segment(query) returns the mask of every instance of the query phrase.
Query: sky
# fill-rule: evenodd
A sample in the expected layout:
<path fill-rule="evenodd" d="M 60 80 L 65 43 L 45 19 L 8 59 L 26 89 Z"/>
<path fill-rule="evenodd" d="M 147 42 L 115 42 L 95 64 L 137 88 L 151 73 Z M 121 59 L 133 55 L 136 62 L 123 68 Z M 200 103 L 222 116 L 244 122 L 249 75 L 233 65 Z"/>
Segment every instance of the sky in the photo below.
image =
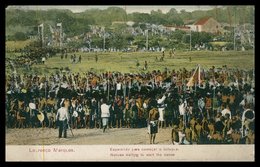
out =
<path fill-rule="evenodd" d="M 149 13 L 153 10 L 157 11 L 155 10 L 161 9 L 163 13 L 167 13 L 171 8 L 174 8 L 179 12 L 183 9 L 188 12 L 191 12 L 195 10 L 209 10 L 213 8 L 213 7 L 208 5 L 198 6 L 180 6 L 164 5 L 160 6 L 156 5 L 151 6 L 147 6 L 141 5 L 143 6 L 131 5 L 127 5 L 126 8 L 127 13 L 139 12 L 142 13 Z M 125 6 L 119 6 L 115 5 L 107 6 L 107 5 L 102 6 L 88 5 L 83 5 L 79 6 L 73 5 L 69 6 L 65 5 L 53 5 L 49 6 L 43 5 L 38 5 L 38 10 L 58 9 L 68 9 L 72 11 L 74 13 L 83 12 L 83 11 L 91 9 L 96 8 L 103 10 L 108 8 L 109 7 L 113 6 L 114 7 L 120 7 L 124 9 L 125 9 Z M 10 5 L 12 6 L 8 6 L 7 9 L 15 9 L 32 10 L 36 10 L 37 7 L 34 5 L 35 6 L 30 5 L 32 6 L 25 5 L 21 6 Z"/>

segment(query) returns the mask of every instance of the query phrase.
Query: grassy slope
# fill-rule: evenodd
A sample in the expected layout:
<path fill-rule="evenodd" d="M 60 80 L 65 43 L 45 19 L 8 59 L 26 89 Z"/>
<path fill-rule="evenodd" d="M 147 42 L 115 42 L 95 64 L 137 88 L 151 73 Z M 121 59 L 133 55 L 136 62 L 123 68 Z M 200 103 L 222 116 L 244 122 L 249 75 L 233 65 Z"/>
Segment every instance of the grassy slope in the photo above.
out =
<path fill-rule="evenodd" d="M 220 68 L 224 65 L 227 65 L 228 68 L 245 69 L 254 69 L 254 50 L 240 52 L 242 51 L 228 51 L 224 52 L 218 51 L 197 51 L 189 52 L 175 51 L 175 58 L 169 58 L 168 52 L 165 53 L 165 58 L 163 62 L 157 61 L 159 62 L 154 61 L 157 55 L 158 61 L 162 55 L 162 52 L 152 53 L 147 52 L 117 53 L 97 53 L 98 57 L 98 63 L 95 62 L 95 53 L 75 53 L 78 57 L 80 54 L 82 57 L 82 63 L 72 64 L 70 61 L 70 55 L 75 54 L 70 52 L 68 55 L 68 59 L 61 59 L 60 54 L 47 60 L 45 65 L 33 65 L 30 71 L 23 68 L 17 68 L 18 73 L 22 74 L 26 73 L 39 74 L 48 74 L 52 72 L 55 73 L 59 71 L 58 69 L 62 67 L 69 67 L 73 73 L 79 72 L 81 73 L 91 71 L 91 72 L 100 73 L 108 71 L 117 71 L 123 73 L 132 73 L 143 72 L 141 70 L 144 66 L 144 62 L 147 61 L 148 65 L 148 71 L 158 70 L 162 71 L 166 68 L 177 71 L 185 67 L 188 71 L 196 68 L 199 63 L 202 69 L 208 69 L 213 67 Z M 6 69 L 6 73 L 9 74 L 12 72 L 12 69 Z M 136 65 L 137 59 L 141 65 L 138 68 Z M 192 61 L 189 61 L 189 57 L 191 57 Z"/>
<path fill-rule="evenodd" d="M 221 42 L 217 41 L 219 42 L 210 42 L 213 46 L 218 45 L 223 46 L 227 44 L 227 43 L 231 43 L 229 42 Z"/>
<path fill-rule="evenodd" d="M 16 49 L 23 49 L 31 43 L 34 43 L 32 42 L 37 41 L 37 39 L 27 39 L 29 40 L 21 41 L 6 41 L 5 45 L 5 49 L 8 50 L 14 51 Z"/>

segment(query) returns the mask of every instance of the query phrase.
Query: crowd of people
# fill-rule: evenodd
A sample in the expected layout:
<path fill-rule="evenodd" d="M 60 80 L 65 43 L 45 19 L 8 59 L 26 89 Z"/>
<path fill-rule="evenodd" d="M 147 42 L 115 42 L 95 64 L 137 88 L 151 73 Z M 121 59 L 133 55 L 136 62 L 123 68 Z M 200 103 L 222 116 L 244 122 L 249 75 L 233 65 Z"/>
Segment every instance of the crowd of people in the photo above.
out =
<path fill-rule="evenodd" d="M 5 104 L 6 116 L 6 126 L 9 128 L 24 128 L 43 127 L 56 128 L 57 124 L 57 112 L 61 107 L 65 107 L 68 112 L 68 125 L 72 128 L 102 128 L 104 133 L 106 128 L 138 128 L 147 127 L 153 142 L 158 128 L 172 128 L 171 135 L 173 144 L 198 144 L 221 143 L 254 143 L 254 110 L 255 106 L 254 89 L 254 70 L 244 70 L 228 69 L 225 65 L 221 68 L 216 68 L 213 66 L 210 70 L 200 70 L 200 81 L 193 80 L 193 85 L 188 84 L 196 70 L 187 71 L 184 67 L 178 71 L 165 69 L 165 71 L 155 71 L 139 74 L 125 74 L 108 72 L 99 74 L 89 72 L 85 73 L 73 73 L 65 71 L 47 76 L 31 75 L 18 76 L 14 75 L 6 76 Z"/>
<path fill-rule="evenodd" d="M 61 53 L 61 59 L 63 59 L 63 57 L 67 58 L 69 52 L 69 54 L 79 52 L 79 49 L 75 48 L 61 48 L 63 49 L 58 48 L 44 47 L 39 47 L 40 44 L 36 42 L 28 46 L 23 49 L 17 50 L 19 52 L 13 52 L 6 50 L 7 53 L 12 53 L 13 55 L 13 57 L 11 56 L 7 58 L 6 59 L 7 64 L 6 65 L 7 68 L 11 67 L 10 63 L 8 62 L 12 61 L 15 66 L 18 67 L 29 67 L 34 64 L 40 64 L 44 63 L 47 59 L 52 57 L 56 55 L 57 53 Z M 72 56 L 71 61 L 75 63 L 77 62 L 76 60 L 75 53 L 73 57 L 72 55 L 70 56 Z M 22 54 L 19 56 L 17 56 L 18 53 Z"/>

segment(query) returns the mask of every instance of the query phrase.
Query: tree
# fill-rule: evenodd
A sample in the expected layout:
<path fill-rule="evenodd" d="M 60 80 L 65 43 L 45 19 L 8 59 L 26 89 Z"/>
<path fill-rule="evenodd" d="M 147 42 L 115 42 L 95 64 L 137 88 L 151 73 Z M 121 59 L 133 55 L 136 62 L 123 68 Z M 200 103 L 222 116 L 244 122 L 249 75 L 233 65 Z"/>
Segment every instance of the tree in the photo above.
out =
<path fill-rule="evenodd" d="M 16 41 L 24 41 L 28 39 L 28 38 L 25 33 L 21 32 L 17 32 L 12 36 L 10 38 L 11 40 Z"/>
<path fill-rule="evenodd" d="M 148 43 L 149 47 L 155 47 L 159 46 L 159 44 L 163 39 L 158 35 L 154 35 L 152 36 L 149 32 L 148 37 Z"/>
<path fill-rule="evenodd" d="M 140 28 L 144 31 L 146 28 L 146 24 L 140 24 Z"/>
<path fill-rule="evenodd" d="M 184 34 L 183 33 L 182 41 L 181 39 L 182 43 L 189 43 L 190 41 L 190 35 Z"/>
<path fill-rule="evenodd" d="M 164 17 L 162 16 L 164 15 L 160 9 L 159 9 L 156 11 L 152 10 L 150 16 L 151 21 L 149 22 L 161 24 L 165 25 L 167 23 Z"/>
<path fill-rule="evenodd" d="M 192 19 L 192 15 L 191 12 L 186 12 L 185 9 L 182 9 L 179 14 L 179 16 L 184 22 L 184 20 L 188 20 Z"/>
<path fill-rule="evenodd" d="M 131 26 L 134 28 L 138 27 L 140 25 L 137 23 L 135 23 Z"/>
<path fill-rule="evenodd" d="M 200 42 L 207 43 L 212 41 L 213 37 L 212 33 L 210 33 L 202 31 L 200 34 Z"/>
<path fill-rule="evenodd" d="M 167 23 L 172 25 L 173 24 L 178 25 L 176 26 L 180 26 L 183 25 L 183 21 L 180 17 L 176 9 L 175 8 L 171 8 L 165 15 L 165 19 Z"/>
<path fill-rule="evenodd" d="M 176 41 L 181 42 L 183 35 L 187 33 L 186 32 L 179 30 L 175 30 L 175 31 L 171 33 L 171 39 L 174 40 L 178 40 Z"/>
<path fill-rule="evenodd" d="M 133 42 L 134 45 L 138 45 L 138 47 L 142 47 L 141 48 L 146 46 L 146 36 L 142 35 L 137 35 L 139 36 L 136 36 Z"/>
<path fill-rule="evenodd" d="M 99 48 L 103 48 L 103 38 L 95 37 L 93 36 L 91 39 L 91 47 L 94 48 L 97 46 Z"/>
<path fill-rule="evenodd" d="M 79 40 L 76 40 L 69 42 L 67 46 L 79 48 L 88 45 L 81 39 L 77 39 Z"/>
<path fill-rule="evenodd" d="M 129 41 L 133 41 L 134 40 L 134 36 L 128 31 L 127 30 L 125 34 L 122 34 L 122 36 L 125 40 L 129 42 Z"/>

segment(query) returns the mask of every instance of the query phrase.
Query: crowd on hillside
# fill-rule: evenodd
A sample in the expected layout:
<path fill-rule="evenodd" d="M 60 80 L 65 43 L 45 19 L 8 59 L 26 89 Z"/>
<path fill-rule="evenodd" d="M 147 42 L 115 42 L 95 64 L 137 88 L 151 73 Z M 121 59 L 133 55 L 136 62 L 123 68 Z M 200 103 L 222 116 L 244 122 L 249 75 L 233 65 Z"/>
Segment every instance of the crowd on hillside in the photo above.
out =
<path fill-rule="evenodd" d="M 109 128 L 136 128 L 147 127 L 148 123 L 149 112 L 151 108 L 150 102 L 156 100 L 156 107 L 159 112 L 158 127 L 163 129 L 171 127 L 172 142 L 175 144 L 195 144 L 224 143 L 254 143 L 254 117 L 255 99 L 254 70 L 244 70 L 228 69 L 225 65 L 221 68 L 217 68 L 213 67 L 208 70 L 200 70 L 199 81 L 194 78 L 189 82 L 196 72 L 196 70 L 187 71 L 185 68 L 178 71 L 173 70 L 155 71 L 139 74 L 125 74 L 108 72 L 100 74 L 89 73 L 76 74 L 65 71 L 47 76 L 29 75 L 18 76 L 14 75 L 6 76 L 5 95 L 6 126 L 9 128 L 24 128 L 43 127 L 56 128 L 57 124 L 56 117 L 57 110 L 64 104 L 68 111 L 69 119 L 68 121 L 71 128 L 102 128 L 104 124 Z M 103 113 L 101 105 L 105 103 L 109 106 L 109 113 Z M 103 123 L 105 120 L 107 124 Z"/>
<path fill-rule="evenodd" d="M 5 59 L 7 63 L 6 65 L 8 68 L 11 67 L 10 61 L 12 61 L 16 68 L 17 67 L 29 67 L 34 64 L 41 64 L 49 58 L 56 56 L 57 53 L 61 53 L 63 58 L 63 56 L 66 56 L 71 53 L 79 52 L 79 49 L 77 48 L 62 48 L 64 49 L 47 47 L 42 48 L 36 47 L 27 47 L 23 49 L 20 49 L 19 51 L 21 55 L 19 56 L 13 52 L 9 51 L 7 51 L 7 53 L 11 53 L 14 55 L 9 57 Z"/>

